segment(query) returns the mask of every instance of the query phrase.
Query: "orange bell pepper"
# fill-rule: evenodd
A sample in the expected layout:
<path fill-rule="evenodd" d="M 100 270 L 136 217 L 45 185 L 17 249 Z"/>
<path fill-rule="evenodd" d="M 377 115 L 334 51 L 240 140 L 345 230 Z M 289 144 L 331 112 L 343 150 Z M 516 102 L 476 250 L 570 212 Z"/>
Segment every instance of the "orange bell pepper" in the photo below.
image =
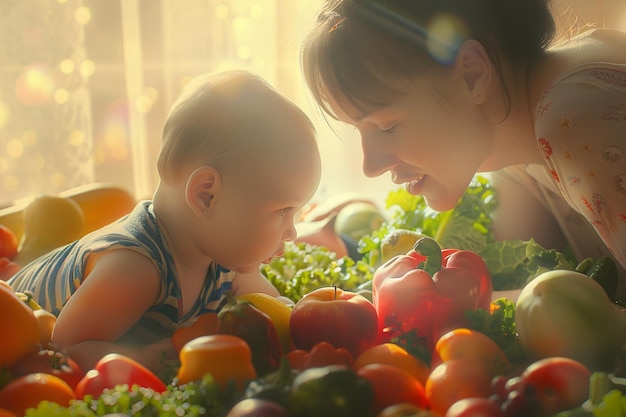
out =
<path fill-rule="evenodd" d="M 257 374 L 252 362 L 252 354 L 249 346 L 241 337 L 225 334 L 216 334 L 196 338 L 185 344 L 179 354 L 181 364 L 176 378 L 178 384 L 185 384 L 189 382 L 200 380 L 205 374 L 210 374 L 215 382 L 223 389 L 227 388 L 230 384 L 234 384 L 238 391 L 243 390 L 248 382 L 256 378 Z"/>

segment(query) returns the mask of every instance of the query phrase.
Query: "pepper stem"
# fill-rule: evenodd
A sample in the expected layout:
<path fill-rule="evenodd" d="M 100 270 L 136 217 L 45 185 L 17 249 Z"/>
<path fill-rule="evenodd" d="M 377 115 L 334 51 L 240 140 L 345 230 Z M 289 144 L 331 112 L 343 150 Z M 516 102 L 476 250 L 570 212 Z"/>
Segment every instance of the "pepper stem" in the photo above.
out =
<path fill-rule="evenodd" d="M 417 253 L 426 257 L 426 260 L 418 265 L 418 266 L 432 276 L 442 268 L 442 257 L 441 248 L 437 242 L 433 239 L 428 237 L 423 237 L 416 241 L 413 248 Z"/>

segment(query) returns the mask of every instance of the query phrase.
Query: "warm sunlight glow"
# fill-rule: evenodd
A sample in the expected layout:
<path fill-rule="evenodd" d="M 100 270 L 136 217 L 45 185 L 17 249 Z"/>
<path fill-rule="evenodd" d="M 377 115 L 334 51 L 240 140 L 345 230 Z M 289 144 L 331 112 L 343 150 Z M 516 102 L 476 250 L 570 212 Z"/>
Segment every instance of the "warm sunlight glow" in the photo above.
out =
<path fill-rule="evenodd" d="M 65 89 L 57 89 L 54 93 L 54 101 L 58 104 L 66 104 L 69 98 L 69 92 Z"/>
<path fill-rule="evenodd" d="M 91 18 L 91 10 L 87 7 L 78 7 L 75 12 L 74 16 L 76 20 L 79 24 L 84 25 L 90 22 Z"/>
<path fill-rule="evenodd" d="M 59 68 L 63 74 L 70 74 L 75 70 L 76 66 L 74 61 L 70 59 L 63 59 L 59 65 Z"/>
<path fill-rule="evenodd" d="M 23 132 L 21 140 L 26 147 L 32 147 L 36 145 L 38 141 L 38 139 L 37 135 L 34 131 L 30 130 L 26 130 L 28 131 Z"/>
<path fill-rule="evenodd" d="M 0 129 L 4 129 L 8 122 L 10 117 L 10 108 L 4 103 L 0 101 Z"/>
<path fill-rule="evenodd" d="M 18 139 L 16 138 L 12 138 L 14 139 L 9 140 L 6 146 L 6 152 L 9 157 L 12 158 L 16 159 L 21 157 L 24 151 L 24 144 Z"/>
<path fill-rule="evenodd" d="M 49 72 L 49 69 L 44 65 L 37 64 L 26 67 L 16 81 L 15 92 L 18 99 L 21 103 L 28 106 L 42 104 L 50 101 L 52 96 L 52 92 L 54 88 L 54 82 Z"/>
<path fill-rule="evenodd" d="M 218 19 L 223 20 L 227 19 L 228 18 L 230 14 L 229 9 L 226 5 L 222 4 L 219 5 L 215 7 L 215 15 Z"/>
<path fill-rule="evenodd" d="M 19 180 L 16 176 L 10 175 L 6 175 L 8 176 L 2 176 L 2 179 L 1 184 L 2 188 L 8 192 L 13 192 L 19 188 Z"/>
<path fill-rule="evenodd" d="M 251 17 L 256 18 L 257 18 L 261 17 L 264 13 L 264 8 L 262 4 L 258 3 L 251 6 L 250 11 Z"/>
<path fill-rule="evenodd" d="M 53 189 L 63 189 L 66 182 L 66 178 L 65 177 L 62 173 L 58 172 L 54 172 L 51 176 L 49 182 Z"/>
<path fill-rule="evenodd" d="M 72 146 L 76 147 L 80 147 L 84 145 L 85 140 L 84 133 L 78 130 L 73 130 L 67 139 L 67 143 Z"/>
<path fill-rule="evenodd" d="M 92 75 L 95 71 L 95 63 L 91 60 L 84 60 L 80 65 L 79 70 L 82 76 L 86 78 L 87 78 Z"/>

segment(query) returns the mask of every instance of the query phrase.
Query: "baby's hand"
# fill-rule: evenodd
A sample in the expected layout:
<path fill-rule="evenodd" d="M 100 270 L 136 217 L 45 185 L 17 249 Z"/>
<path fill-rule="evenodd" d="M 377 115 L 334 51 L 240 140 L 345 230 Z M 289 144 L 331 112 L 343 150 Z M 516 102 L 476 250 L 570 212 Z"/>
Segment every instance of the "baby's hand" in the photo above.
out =
<path fill-rule="evenodd" d="M 171 338 L 167 338 L 146 346 L 141 349 L 140 354 L 141 360 L 149 369 L 158 374 L 169 373 L 172 368 L 178 366 L 179 362 L 178 354 L 175 349 Z"/>

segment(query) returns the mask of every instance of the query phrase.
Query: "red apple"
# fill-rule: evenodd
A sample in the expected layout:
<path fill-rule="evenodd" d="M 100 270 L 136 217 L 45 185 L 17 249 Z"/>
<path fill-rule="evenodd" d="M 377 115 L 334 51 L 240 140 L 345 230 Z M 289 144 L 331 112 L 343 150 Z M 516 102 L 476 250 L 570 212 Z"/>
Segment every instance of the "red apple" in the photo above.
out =
<path fill-rule="evenodd" d="M 297 349 L 310 350 L 318 343 L 324 341 L 329 343 L 338 348 L 342 347 L 348 350 L 355 358 L 366 349 L 375 345 L 377 341 L 377 313 L 371 301 L 359 294 L 334 287 L 321 287 L 307 294 L 296 303 L 290 315 L 290 334 Z"/>

